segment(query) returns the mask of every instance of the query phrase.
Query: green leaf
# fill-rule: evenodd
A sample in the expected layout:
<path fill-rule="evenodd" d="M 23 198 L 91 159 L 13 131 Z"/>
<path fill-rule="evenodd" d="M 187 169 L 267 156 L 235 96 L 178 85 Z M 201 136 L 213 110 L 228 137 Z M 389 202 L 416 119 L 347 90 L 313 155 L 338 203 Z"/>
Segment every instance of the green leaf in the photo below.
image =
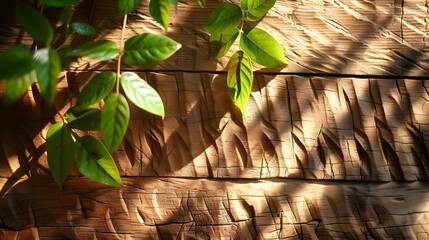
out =
<path fill-rule="evenodd" d="M 104 107 L 102 111 L 101 120 L 101 127 L 102 139 L 105 145 L 109 152 L 113 152 L 122 140 L 125 134 L 126 130 L 128 126 L 130 114 L 129 107 L 125 97 L 120 94 L 113 93 L 107 97 Z"/>
<path fill-rule="evenodd" d="M 70 25 L 71 27 L 77 34 L 85 36 L 89 36 L 93 35 L 97 33 L 95 29 L 90 25 L 86 23 L 80 22 L 75 22 Z"/>
<path fill-rule="evenodd" d="M 247 102 L 250 96 L 251 91 L 253 82 L 253 72 L 250 58 L 242 51 L 238 51 L 231 57 L 228 64 L 227 83 L 230 95 L 233 100 L 237 105 L 241 111 L 243 116 L 245 116 Z"/>
<path fill-rule="evenodd" d="M 32 54 L 28 48 L 21 45 L 15 45 L 10 48 L 0 55 L 0 80 L 7 79 L 15 79 L 20 78 L 29 73 L 33 70 Z"/>
<path fill-rule="evenodd" d="M 165 36 L 157 34 L 146 33 L 137 35 L 130 38 L 125 42 L 123 60 L 126 64 L 133 65 L 142 65 L 153 64 L 159 62 L 168 58 L 174 54 L 177 50 L 181 48 L 181 44 L 180 44 Z"/>
<path fill-rule="evenodd" d="M 121 186 L 122 182 L 120 177 L 119 172 L 114 161 L 112 157 L 108 151 L 102 143 L 97 139 L 91 136 L 85 136 L 78 139 L 76 143 L 77 143 L 78 160 L 77 165 L 79 171 L 85 176 L 97 182 L 109 185 L 116 186 Z"/>
<path fill-rule="evenodd" d="M 212 34 L 210 37 L 210 56 L 212 57 L 219 58 L 225 55 L 235 41 L 239 34 L 239 30 L 235 28 L 231 30 L 223 32 L 222 34 L 216 35 Z"/>
<path fill-rule="evenodd" d="M 101 61 L 106 61 L 114 58 L 119 55 L 119 51 L 115 42 L 108 40 L 102 40 L 92 43 L 85 44 L 79 48 L 73 50 L 69 55 L 83 57 L 88 57 L 93 59 L 97 59 Z"/>
<path fill-rule="evenodd" d="M 205 0 L 198 0 L 198 4 L 203 8 L 205 7 Z"/>
<path fill-rule="evenodd" d="M 47 5 L 47 6 L 56 7 L 62 7 L 67 6 L 76 5 L 80 3 L 80 0 L 40 0 L 41 3 Z"/>
<path fill-rule="evenodd" d="M 288 64 L 287 63 L 284 56 L 282 47 L 279 44 L 270 34 L 261 29 L 257 28 L 249 28 L 244 31 L 241 37 L 240 44 L 244 52 L 248 54 L 252 60 L 261 65 L 268 67 L 275 67 L 280 66 Z"/>
<path fill-rule="evenodd" d="M 119 5 L 118 9 L 120 17 L 121 16 L 123 16 L 134 11 L 139 5 L 141 2 L 141 0 L 119 0 Z"/>
<path fill-rule="evenodd" d="M 223 32 L 230 31 L 235 28 L 241 23 L 242 17 L 242 12 L 240 7 L 234 4 L 230 3 L 224 3 L 219 7 L 212 11 L 204 27 L 204 30 L 211 34 L 218 35 L 222 34 Z"/>
<path fill-rule="evenodd" d="M 162 25 L 166 31 L 168 28 L 169 19 L 170 5 L 170 0 L 150 0 L 149 6 L 149 10 L 150 14 L 156 21 Z"/>
<path fill-rule="evenodd" d="M 171 4 L 173 4 L 176 8 L 178 5 L 179 1 L 177 0 L 171 0 Z"/>
<path fill-rule="evenodd" d="M 36 77 L 36 75 L 34 71 L 31 72 L 23 75 L 19 77 L 6 79 L 5 90 L 3 94 L 3 104 L 4 106 L 8 106 L 20 99 L 23 94 L 27 91 L 29 86 L 35 81 Z"/>
<path fill-rule="evenodd" d="M 71 22 L 73 13 L 72 8 L 71 6 L 68 6 L 64 7 L 59 17 L 59 20 L 63 23 L 67 25 Z"/>
<path fill-rule="evenodd" d="M 75 108 L 81 108 L 79 109 L 85 108 L 107 97 L 111 91 L 116 81 L 116 74 L 113 72 L 101 72 L 93 77 L 85 86 L 82 90 L 78 96 L 76 101 Z"/>
<path fill-rule="evenodd" d="M 58 185 L 62 185 L 73 165 L 75 158 L 76 152 L 75 143 L 71 135 L 71 132 L 65 127 L 64 127 L 62 122 L 57 122 L 51 126 L 48 130 L 46 138 L 46 144 L 47 158 L 50 169 L 53 177 L 55 181 Z"/>
<path fill-rule="evenodd" d="M 276 0 L 241 0 L 241 6 L 245 14 L 246 19 L 250 21 L 257 21 L 263 17 L 275 4 Z"/>
<path fill-rule="evenodd" d="M 44 48 L 37 51 L 34 55 L 34 65 L 39 85 L 41 89 L 42 94 L 47 102 L 50 104 L 54 101 L 56 93 L 56 86 L 58 81 L 58 77 L 61 70 L 61 62 L 60 57 L 56 51 L 48 48 Z"/>
<path fill-rule="evenodd" d="M 77 111 L 73 108 L 71 108 L 66 114 L 66 118 L 68 122 L 67 126 L 71 128 L 76 129 L 87 131 L 100 130 L 101 128 L 101 110 L 96 108 L 91 108 L 78 111 Z"/>
<path fill-rule="evenodd" d="M 137 106 L 142 109 L 154 114 L 160 116 L 164 119 L 165 114 L 164 110 L 164 106 L 161 98 L 155 89 L 150 86 L 146 81 L 140 78 L 137 74 L 130 72 L 126 72 L 121 75 L 121 85 L 124 91 L 126 96 Z"/>
<path fill-rule="evenodd" d="M 48 20 L 35 9 L 23 4 L 18 3 L 16 9 L 16 14 L 17 18 L 23 29 L 25 31 L 33 37 L 36 42 L 40 44 L 44 44 L 47 46 L 52 42 L 53 38 L 53 29 L 51 25 Z"/>
<path fill-rule="evenodd" d="M 61 65 L 61 69 L 63 69 L 69 65 L 73 59 L 74 58 L 70 56 L 70 52 L 72 51 L 70 47 L 71 46 L 66 45 L 57 50 L 57 52 L 60 58 Z"/>

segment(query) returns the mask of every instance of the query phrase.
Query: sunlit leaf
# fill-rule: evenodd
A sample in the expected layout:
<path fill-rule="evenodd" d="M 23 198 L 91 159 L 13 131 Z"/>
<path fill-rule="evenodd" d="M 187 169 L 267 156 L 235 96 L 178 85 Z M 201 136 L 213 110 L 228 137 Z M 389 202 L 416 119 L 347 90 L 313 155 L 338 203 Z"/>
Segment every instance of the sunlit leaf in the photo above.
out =
<path fill-rule="evenodd" d="M 141 0 L 119 0 L 119 5 L 118 9 L 119 13 L 120 16 L 124 16 L 126 14 L 133 12 L 138 7 L 141 2 Z"/>
<path fill-rule="evenodd" d="M 70 128 L 82 130 L 87 131 L 100 130 L 101 128 L 101 110 L 96 108 L 92 108 L 81 110 L 74 111 L 74 107 L 66 113 L 66 118 L 68 122 L 67 126 Z"/>
<path fill-rule="evenodd" d="M 85 36 L 89 36 L 93 35 L 97 33 L 95 29 L 90 25 L 86 23 L 82 22 L 75 22 L 70 25 L 71 27 L 77 34 Z"/>
<path fill-rule="evenodd" d="M 250 21 L 257 21 L 263 17 L 275 4 L 276 0 L 241 0 L 240 3 L 245 15 L 246 19 Z"/>
<path fill-rule="evenodd" d="M 41 89 L 42 94 L 46 101 L 51 104 L 54 101 L 56 93 L 56 87 L 58 80 L 59 74 L 61 70 L 61 62 L 60 58 L 58 54 L 55 50 L 49 48 L 45 48 L 37 51 L 34 55 L 34 66 L 36 73 L 38 82 Z"/>
<path fill-rule="evenodd" d="M 142 65 L 153 64 L 159 62 L 168 58 L 174 54 L 177 50 L 181 48 L 181 44 L 180 44 L 165 36 L 156 34 L 145 33 L 131 37 L 125 43 L 124 49 L 123 60 L 126 64 L 133 65 Z"/>
<path fill-rule="evenodd" d="M 198 0 L 198 3 L 201 7 L 205 7 L 205 0 Z"/>
<path fill-rule="evenodd" d="M 142 109 L 159 116 L 164 117 L 165 113 L 164 110 L 164 106 L 161 98 L 155 89 L 150 86 L 146 81 L 140 78 L 137 74 L 130 72 L 126 72 L 121 75 L 121 85 L 124 91 L 126 96 L 137 106 Z"/>
<path fill-rule="evenodd" d="M 20 78 L 29 73 L 33 70 L 32 56 L 31 52 L 28 48 L 21 45 L 15 45 L 10 48 L 0 55 L 0 80 L 7 79 L 15 79 Z"/>
<path fill-rule="evenodd" d="M 69 55 L 83 57 L 88 57 L 93 59 L 97 59 L 101 61 L 106 61 L 114 58 L 119 55 L 119 51 L 115 42 L 114 41 L 106 40 L 99 40 L 99 41 L 92 43 L 85 44 L 82 46 L 78 48 L 73 50 Z"/>
<path fill-rule="evenodd" d="M 245 116 L 247 102 L 250 96 L 251 91 L 253 82 L 253 72 L 250 58 L 242 51 L 237 51 L 230 59 L 228 65 L 227 84 L 230 95 L 233 100 L 241 111 L 243 116 Z"/>
<path fill-rule="evenodd" d="M 35 81 L 36 77 L 36 75 L 34 71 L 31 72 L 23 75 L 19 77 L 11 78 L 6 79 L 5 90 L 3 94 L 3 104 L 4 106 L 8 106 L 13 103 L 20 99 L 23 94 L 27 91 L 29 86 Z"/>
<path fill-rule="evenodd" d="M 170 0 L 150 0 L 149 7 L 149 11 L 151 16 L 159 23 L 163 26 L 166 31 L 168 28 L 169 19 L 170 5 Z"/>
<path fill-rule="evenodd" d="M 223 32 L 222 34 L 216 35 L 212 34 L 210 37 L 210 56 L 212 57 L 219 58 L 225 55 L 235 41 L 239 34 L 239 30 L 235 28 L 231 30 Z"/>
<path fill-rule="evenodd" d="M 275 67 L 285 65 L 287 64 L 282 48 L 276 40 L 268 33 L 261 29 L 255 27 L 244 30 L 240 40 L 240 45 L 244 51 L 249 55 L 252 60 L 261 65 L 268 67 Z"/>
<path fill-rule="evenodd" d="M 49 45 L 53 39 L 53 29 L 46 17 L 41 14 L 35 9 L 29 6 L 19 3 L 18 2 L 16 9 L 16 14 L 17 18 L 23 29 L 25 31 L 32 36 L 37 43 L 42 44 Z"/>
<path fill-rule="evenodd" d="M 46 144 L 47 158 L 50 169 L 53 177 L 55 181 L 58 185 L 62 185 L 73 165 L 75 158 L 76 151 L 75 144 L 70 131 L 65 127 L 63 126 L 63 122 L 57 122 L 51 126 L 48 130 L 46 138 Z"/>
<path fill-rule="evenodd" d="M 76 141 L 77 145 L 78 158 L 77 165 L 79 172 L 85 176 L 97 182 L 109 185 L 116 186 L 121 186 L 122 182 L 120 177 L 119 172 L 114 161 L 112 157 L 108 151 L 102 143 L 97 139 L 91 136 L 85 136 L 80 138 Z"/>
<path fill-rule="evenodd" d="M 120 143 L 125 134 L 126 130 L 128 126 L 130 114 L 129 107 L 125 97 L 120 94 L 113 93 L 107 97 L 104 107 L 102 111 L 101 120 L 101 127 L 102 139 L 105 145 L 109 152 L 113 152 Z"/>
<path fill-rule="evenodd" d="M 109 72 L 103 72 L 99 73 L 92 78 L 84 87 L 78 96 L 76 101 L 75 108 L 85 108 L 107 97 L 111 91 L 116 81 L 116 74 L 113 72 L 107 71 Z"/>
<path fill-rule="evenodd" d="M 211 12 L 206 24 L 204 26 L 204 30 L 211 34 L 218 35 L 224 33 L 222 32 L 230 31 L 235 28 L 239 25 L 242 19 L 242 12 L 240 7 L 232 3 L 225 3 Z"/>
<path fill-rule="evenodd" d="M 80 0 L 40 0 L 40 2 L 48 6 L 55 7 L 62 7 L 67 6 L 76 5 L 80 3 Z"/>

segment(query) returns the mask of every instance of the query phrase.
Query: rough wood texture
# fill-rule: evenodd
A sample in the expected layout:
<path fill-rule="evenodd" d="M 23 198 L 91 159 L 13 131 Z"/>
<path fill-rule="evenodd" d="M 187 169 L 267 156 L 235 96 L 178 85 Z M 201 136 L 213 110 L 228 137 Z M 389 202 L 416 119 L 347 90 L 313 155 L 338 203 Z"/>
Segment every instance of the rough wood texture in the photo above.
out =
<path fill-rule="evenodd" d="M 428 179 L 429 175 L 429 112 L 428 3 L 424 0 L 337 1 L 329 0 L 277 1 L 276 7 L 258 24 L 276 37 L 281 43 L 290 64 L 283 69 L 258 69 L 245 122 L 228 96 L 224 68 L 230 55 L 217 61 L 208 59 L 208 37 L 201 29 L 208 15 L 221 2 L 208 0 L 206 9 L 200 9 L 194 0 L 180 1 L 178 11 L 172 11 L 168 35 L 183 44 L 183 48 L 170 59 L 156 66 L 134 69 L 159 91 L 166 107 L 166 118 L 162 120 L 132 106 L 132 118 L 125 140 L 114 156 L 124 180 L 124 188 L 112 188 L 99 185 L 81 177 L 75 169 L 62 189 L 55 186 L 47 166 L 44 142 L 47 127 L 54 121 L 56 109 L 42 105 L 37 87 L 33 87 L 21 101 L 9 108 L 0 108 L 0 239 L 304 239 L 429 239 Z M 74 101 L 79 90 L 97 70 L 114 69 L 116 63 L 97 64 L 87 59 L 81 59 L 62 75 L 55 107 L 63 113 Z M 120 20 L 116 16 L 116 0 L 97 1 L 85 0 L 75 20 L 90 22 L 100 30 L 102 37 L 118 41 Z M 13 0 L 1 0 L 0 5 L 0 52 L 14 43 L 19 35 L 18 26 L 13 24 Z M 145 32 L 161 32 L 161 28 L 147 15 L 147 0 L 138 11 L 130 15 L 128 35 Z M 21 39 L 23 44 L 31 45 L 31 41 L 25 33 Z M 58 11 L 48 9 L 54 19 Z M 86 40 L 76 37 L 75 44 Z M 0 81 L 0 104 L 3 89 Z"/>
<path fill-rule="evenodd" d="M 396 184 L 356 183 L 318 182 L 274 179 L 266 181 L 222 180 L 163 178 L 124 178 L 124 188 L 110 188 L 95 184 L 86 179 L 74 178 L 66 182 L 62 190 L 55 186 L 51 179 L 35 177 L 31 180 L 23 180 L 16 183 L 0 201 L 0 224 L 4 229 L 0 236 L 4 239 L 29 238 L 54 239 L 302 239 L 429 239 L 429 233 L 429 189 L 427 184 L 419 183 Z M 2 185 L 7 180 L 1 179 Z"/>

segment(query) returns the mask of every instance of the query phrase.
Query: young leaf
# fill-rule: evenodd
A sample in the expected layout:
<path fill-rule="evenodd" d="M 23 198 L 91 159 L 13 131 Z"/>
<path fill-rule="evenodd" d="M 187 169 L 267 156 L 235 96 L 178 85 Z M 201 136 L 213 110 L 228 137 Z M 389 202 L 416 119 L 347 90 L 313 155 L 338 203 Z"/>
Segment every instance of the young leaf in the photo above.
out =
<path fill-rule="evenodd" d="M 240 7 L 232 3 L 224 3 L 219 7 L 212 11 L 204 27 L 204 30 L 211 34 L 218 35 L 222 34 L 223 32 L 230 31 L 235 28 L 239 25 L 242 19 L 242 12 Z"/>
<path fill-rule="evenodd" d="M 119 6 L 118 8 L 119 14 L 121 17 L 127 14 L 132 12 L 133 11 L 138 7 L 141 2 L 141 0 L 119 0 Z"/>
<path fill-rule="evenodd" d="M 276 1 L 277 0 L 241 0 L 241 6 L 244 12 L 246 19 L 250 21 L 257 21 L 263 17 L 274 5 Z"/>
<path fill-rule="evenodd" d="M 36 10 L 24 4 L 18 3 L 16 9 L 16 14 L 17 18 L 23 29 L 25 31 L 32 36 L 37 43 L 42 44 L 49 45 L 53 39 L 53 29 L 51 25 L 47 19 Z"/>
<path fill-rule="evenodd" d="M 50 104 L 54 101 L 56 93 L 56 87 L 58 80 L 58 76 L 61 70 L 61 62 L 60 58 L 58 54 L 55 50 L 49 48 L 45 48 L 37 51 L 34 55 L 34 65 L 39 85 L 41 89 L 42 94 L 47 102 Z"/>
<path fill-rule="evenodd" d="M 47 158 L 50 169 L 53 177 L 55 181 L 58 185 L 62 185 L 73 165 L 75 158 L 76 151 L 75 147 L 75 143 L 73 139 L 69 130 L 65 127 L 64 127 L 62 122 L 57 122 L 51 126 L 48 130 L 46 138 L 46 144 Z"/>
<path fill-rule="evenodd" d="M 170 5 L 170 0 L 150 0 L 149 6 L 149 10 L 150 14 L 158 23 L 162 24 L 165 30 L 169 29 L 168 28 L 169 19 Z"/>
<path fill-rule="evenodd" d="M 79 48 L 73 50 L 69 55 L 83 57 L 88 57 L 93 59 L 97 59 L 101 61 L 106 61 L 115 58 L 119 53 L 119 51 L 115 42 L 108 40 L 102 40 L 92 43 L 85 44 Z"/>
<path fill-rule="evenodd" d="M 241 111 L 243 116 L 245 116 L 247 102 L 250 96 L 251 91 L 253 82 L 253 72 L 250 57 L 242 51 L 238 51 L 231 57 L 228 64 L 227 83 L 230 95 L 233 100 L 237 105 Z"/>
<path fill-rule="evenodd" d="M 86 23 L 82 22 L 75 22 L 70 25 L 71 27 L 77 34 L 85 36 L 89 36 L 93 35 L 97 33 L 95 29 L 90 25 Z"/>
<path fill-rule="evenodd" d="M 116 186 L 121 186 L 122 182 L 120 177 L 119 172 L 114 161 L 112 157 L 108 151 L 99 140 L 91 136 L 85 136 L 77 139 L 77 147 L 78 157 L 77 166 L 80 173 L 89 178 L 97 182 L 109 185 Z"/>
<path fill-rule="evenodd" d="M 155 89 L 154 89 L 144 80 L 140 78 L 137 74 L 130 72 L 126 72 L 121 75 L 121 85 L 124 91 L 126 96 L 137 106 L 142 109 L 159 116 L 163 118 L 165 114 L 164 110 L 164 106 L 161 98 Z"/>
<path fill-rule="evenodd" d="M 210 37 L 210 56 L 215 58 L 219 58 L 225 55 L 235 41 L 239 34 L 239 30 L 235 28 L 229 31 L 226 31 L 219 35 L 213 35 L 213 33 Z"/>
<path fill-rule="evenodd" d="M 62 7 L 67 6 L 76 5 L 80 3 L 80 0 L 40 0 L 41 3 L 47 5 L 47 6 L 56 7 Z"/>
<path fill-rule="evenodd" d="M 75 107 L 80 109 L 85 108 L 105 98 L 109 94 L 113 87 L 116 81 L 116 74 L 113 72 L 101 72 L 93 77 L 85 86 L 80 93 L 77 98 L 76 102 Z"/>
<path fill-rule="evenodd" d="M 3 104 L 4 106 L 8 106 L 13 103 L 17 101 L 28 89 L 29 86 L 35 81 L 36 77 L 35 72 L 33 71 L 31 72 L 23 75 L 19 77 L 6 79 L 5 90 L 3 94 Z"/>
<path fill-rule="evenodd" d="M 125 42 L 123 60 L 126 64 L 133 65 L 142 65 L 153 64 L 166 59 L 173 55 L 177 50 L 181 48 L 181 44 L 180 44 L 165 36 L 161 35 L 148 33 L 137 35 L 130 38 Z"/>
<path fill-rule="evenodd" d="M 80 111 L 74 111 L 74 108 L 72 108 L 66 113 L 66 117 L 68 122 L 67 126 L 70 128 L 82 130 L 87 131 L 100 130 L 101 128 L 101 110 L 96 108 L 91 108 Z"/>
<path fill-rule="evenodd" d="M 10 48 L 0 55 L 0 80 L 7 79 L 15 79 L 20 78 L 29 73 L 33 70 L 32 54 L 28 48 L 21 45 L 15 45 Z"/>
<path fill-rule="evenodd" d="M 252 60 L 261 65 L 268 67 L 275 67 L 280 66 L 288 64 L 287 63 L 284 56 L 282 48 L 276 40 L 268 33 L 261 29 L 255 27 L 244 30 L 240 40 L 240 44 L 244 52 L 248 54 Z"/>
<path fill-rule="evenodd" d="M 198 4 L 203 8 L 205 7 L 205 0 L 198 0 Z"/>
<path fill-rule="evenodd" d="M 125 134 L 128 125 L 130 114 L 129 107 L 127 102 L 124 96 L 120 94 L 113 93 L 107 97 L 101 116 L 101 127 L 102 139 L 105 145 L 109 152 L 113 152 L 120 143 Z"/>

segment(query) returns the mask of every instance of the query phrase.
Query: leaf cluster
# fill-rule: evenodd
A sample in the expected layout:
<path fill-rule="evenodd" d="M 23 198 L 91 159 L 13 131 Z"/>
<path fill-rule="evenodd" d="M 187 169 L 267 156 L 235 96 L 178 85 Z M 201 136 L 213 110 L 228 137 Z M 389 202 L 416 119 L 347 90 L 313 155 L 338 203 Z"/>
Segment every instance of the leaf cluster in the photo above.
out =
<path fill-rule="evenodd" d="M 233 54 L 228 63 L 227 83 L 230 95 L 235 103 L 241 111 L 243 116 L 245 116 L 247 102 L 250 96 L 253 80 L 252 61 L 266 67 L 276 67 L 283 66 L 287 64 L 282 48 L 278 42 L 269 33 L 258 27 L 250 27 L 244 28 L 245 22 L 255 22 L 260 20 L 275 4 L 276 0 L 241 0 L 239 5 L 232 3 L 224 3 L 213 11 L 209 17 L 203 29 L 210 34 L 210 56 L 217 58 L 223 57 L 238 38 L 240 50 Z"/>
<path fill-rule="evenodd" d="M 8 106 L 20 99 L 30 85 L 37 84 L 42 96 L 47 104 L 53 105 L 60 72 L 69 65 L 73 58 L 84 57 L 102 61 L 109 61 L 115 59 L 119 62 L 117 72 L 101 72 L 92 77 L 78 95 L 75 104 L 68 109 L 64 116 L 59 113 L 62 119 L 49 127 L 46 137 L 46 148 L 50 170 L 56 183 L 61 186 L 76 161 L 79 172 L 85 176 L 101 183 L 118 186 L 122 184 L 118 169 L 111 155 L 121 142 L 127 130 L 130 117 L 129 101 L 140 108 L 163 118 L 165 115 L 163 102 L 158 92 L 134 72 L 121 73 L 120 68 L 122 60 L 126 64 L 135 66 L 140 65 L 155 64 L 168 58 L 181 48 L 181 44 L 163 35 L 147 33 L 138 34 L 121 41 L 121 46 L 110 40 L 89 41 L 82 45 L 73 48 L 68 44 L 74 35 L 91 36 L 98 34 L 96 29 L 87 23 L 73 21 L 73 9 L 81 0 L 39 0 L 40 10 L 18 2 L 16 9 L 16 16 L 23 30 L 35 40 L 34 49 L 17 44 L 0 55 L 0 79 L 5 81 L 3 106 Z M 59 20 L 63 33 L 60 38 L 62 42 L 59 47 L 54 46 L 54 27 L 43 14 L 44 7 L 62 8 Z M 170 0 L 152 0 L 150 4 L 150 14 L 167 29 Z M 124 17 L 124 27 L 126 23 L 126 15 L 138 7 L 140 0 L 119 0 L 119 14 Z M 101 139 L 91 136 L 92 131 L 100 131 Z"/>

